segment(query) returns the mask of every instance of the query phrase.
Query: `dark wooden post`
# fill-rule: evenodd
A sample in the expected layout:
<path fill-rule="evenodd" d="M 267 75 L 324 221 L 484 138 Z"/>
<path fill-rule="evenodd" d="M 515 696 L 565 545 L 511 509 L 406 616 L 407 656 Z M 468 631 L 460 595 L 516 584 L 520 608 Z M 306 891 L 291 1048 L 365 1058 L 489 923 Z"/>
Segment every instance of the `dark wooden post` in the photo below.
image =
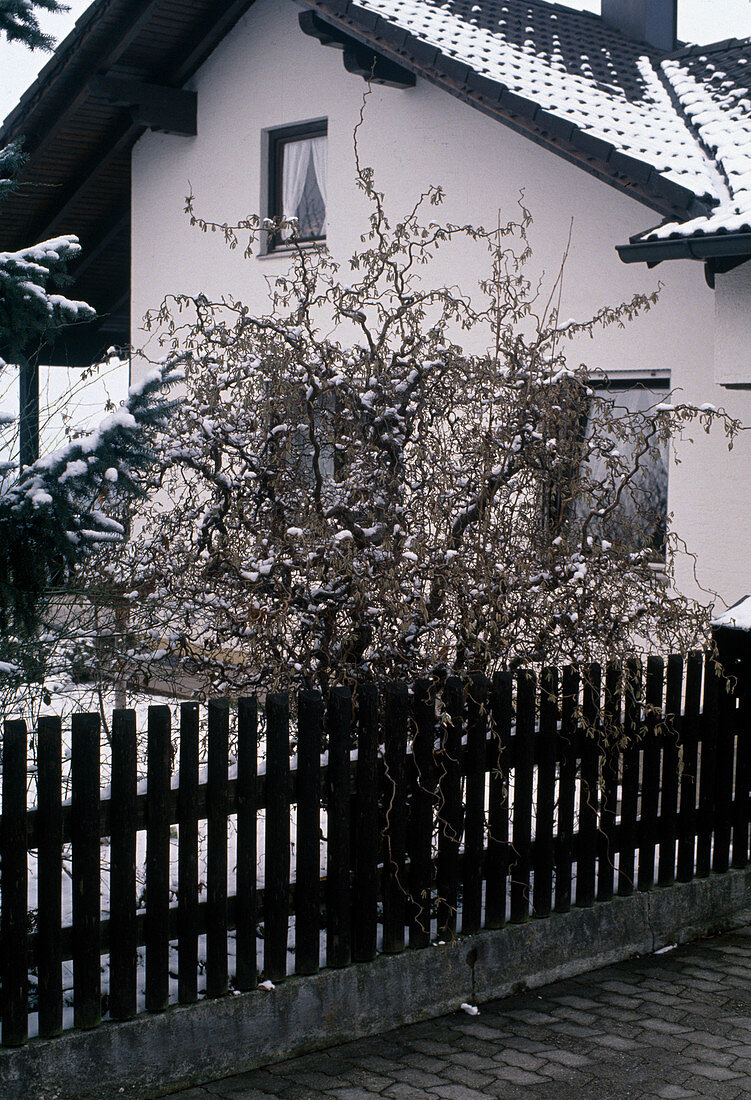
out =
<path fill-rule="evenodd" d="M 378 858 L 380 842 L 379 817 L 378 751 L 379 729 L 379 690 L 374 684 L 360 686 L 357 699 L 357 733 L 358 755 L 356 773 L 356 797 L 353 902 L 352 957 L 355 962 L 369 961 L 375 958 L 377 946 L 378 872 Z"/>
<path fill-rule="evenodd" d="M 0 853 L 2 860 L 2 918 L 0 930 L 1 978 L 0 1005 L 2 1012 L 2 1044 L 7 1047 L 16 1047 L 26 1043 L 28 1032 L 28 964 L 26 948 L 27 932 L 27 807 L 26 803 L 27 733 L 24 721 L 7 721 L 4 727 L 2 789 L 2 834 L 0 838 Z"/>
<path fill-rule="evenodd" d="M 15 357 L 18 363 L 19 379 L 19 468 L 32 465 L 39 458 L 39 371 L 37 361 L 29 360 L 23 353 L 16 353 Z"/>
<path fill-rule="evenodd" d="M 486 903 L 485 924 L 486 928 L 497 928 L 505 925 L 509 860 L 509 774 L 511 753 L 511 734 L 513 718 L 513 674 L 509 672 L 498 672 L 493 675 L 490 704 L 492 717 L 492 728 L 489 746 L 489 766 L 490 770 L 488 832 L 486 864 Z"/>
<path fill-rule="evenodd" d="M 539 917 L 547 916 L 551 913 L 552 899 L 554 854 L 554 820 L 556 761 L 556 739 L 558 716 L 558 674 L 555 668 L 543 668 L 541 680 L 539 753 L 538 770 L 536 832 L 534 848 L 534 887 L 533 898 L 535 915 Z"/>
<path fill-rule="evenodd" d="M 408 843 L 410 855 L 409 885 L 411 901 L 409 947 L 424 947 L 429 945 L 431 932 L 431 901 L 433 870 L 432 849 L 433 841 L 436 775 L 434 752 L 436 730 L 435 695 L 432 681 L 423 678 L 415 684 L 412 706 L 413 727 L 411 794 L 409 813 Z"/>
<path fill-rule="evenodd" d="M 347 966 L 351 960 L 350 810 L 350 747 L 352 703 L 349 688 L 336 687 L 331 689 L 329 696 L 327 729 L 328 733 L 328 840 L 327 863 L 327 966 L 332 967 Z"/>
<path fill-rule="evenodd" d="M 137 1009 L 137 930 L 136 895 L 137 781 L 137 744 L 136 713 L 132 710 L 114 710 L 112 729 L 111 853 L 110 858 L 110 1014 L 112 1019 L 123 1020 L 135 1016 Z"/>
<path fill-rule="evenodd" d="M 313 974 L 319 969 L 320 942 L 320 856 L 321 838 L 320 815 L 321 792 L 320 761 L 324 703 L 320 692 L 304 691 L 298 697 L 297 810 L 296 836 L 297 852 L 295 894 L 295 973 L 300 974 Z"/>
<path fill-rule="evenodd" d="M 515 738 L 514 766 L 515 774 L 513 825 L 513 847 L 516 854 L 516 860 L 511 869 L 510 914 L 511 921 L 515 923 L 526 921 L 530 915 L 532 799 L 533 793 L 535 746 L 536 690 L 536 677 L 532 671 L 520 671 L 517 675 L 517 722 Z"/>
<path fill-rule="evenodd" d="M 385 809 L 383 899 L 383 950 L 385 954 L 393 954 L 404 950 L 407 891 L 405 860 L 406 836 L 406 761 L 408 706 L 407 686 L 402 683 L 389 683 L 385 690 L 384 738 L 385 748 L 384 809 Z"/>
<path fill-rule="evenodd" d="M 289 913 L 290 839 L 289 715 L 289 699 L 285 693 L 268 694 L 266 701 L 266 730 L 267 734 L 266 779 L 265 877 L 264 890 L 264 977 L 276 983 L 286 978 Z"/>
<path fill-rule="evenodd" d="M 61 885 L 63 832 L 61 794 L 62 772 L 62 748 L 61 722 L 59 718 L 39 716 L 38 725 L 38 891 L 37 948 L 39 1009 L 39 1035 L 45 1039 L 59 1034 L 62 1029 Z"/>
<path fill-rule="evenodd" d="M 96 714 L 79 714 L 72 717 L 72 746 L 71 775 L 72 779 L 71 832 L 72 837 L 74 1022 L 76 1027 L 91 1028 L 98 1026 L 101 1020 L 100 855 L 99 801 L 100 797 L 100 717 Z"/>
<path fill-rule="evenodd" d="M 228 992 L 228 970 L 227 947 L 228 913 L 227 878 L 228 862 L 227 841 L 228 797 L 229 707 L 225 700 L 209 701 L 208 717 L 207 808 L 207 846 L 206 993 L 208 997 L 222 996 Z"/>
<path fill-rule="evenodd" d="M 199 753 L 199 707 L 195 702 L 181 703 L 180 716 L 179 780 L 178 805 L 179 842 L 178 863 L 178 997 L 181 1004 L 196 1002 L 197 998 L 198 936 L 198 821 Z"/>
<path fill-rule="evenodd" d="M 164 706 L 150 706 L 148 710 L 146 901 L 146 953 L 145 998 L 147 1011 L 162 1011 L 169 1006 L 169 907 L 170 885 L 170 829 L 169 810 L 171 763 L 171 723 L 169 707 Z"/>
<path fill-rule="evenodd" d="M 257 813 L 258 791 L 257 764 L 258 742 L 258 706 L 255 696 L 238 700 L 237 763 L 237 876 L 236 988 L 246 991 L 255 988 L 257 981 L 256 929 L 257 917 Z"/>

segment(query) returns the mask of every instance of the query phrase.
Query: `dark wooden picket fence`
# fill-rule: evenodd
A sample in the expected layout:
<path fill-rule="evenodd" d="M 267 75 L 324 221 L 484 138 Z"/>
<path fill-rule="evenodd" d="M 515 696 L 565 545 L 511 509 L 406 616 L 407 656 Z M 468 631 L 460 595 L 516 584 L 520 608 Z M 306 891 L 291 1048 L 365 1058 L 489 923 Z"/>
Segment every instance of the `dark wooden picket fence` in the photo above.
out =
<path fill-rule="evenodd" d="M 134 711 L 115 711 L 111 727 L 111 786 L 100 789 L 100 721 L 95 714 L 72 718 L 69 800 L 62 797 L 61 721 L 40 718 L 36 735 L 36 777 L 30 786 L 27 764 L 30 736 L 23 723 L 8 720 L 4 726 L 0 844 L 2 863 L 1 979 L 2 1043 L 16 1046 L 27 1040 L 30 972 L 41 1037 L 57 1035 L 63 1027 L 63 962 L 72 959 L 74 1026 L 93 1028 L 102 1020 L 102 957 L 109 958 L 109 994 L 103 1008 L 114 1021 L 136 1015 L 142 981 L 147 1011 L 165 1010 L 170 1002 L 170 951 L 176 957 L 177 999 L 184 1004 L 198 1000 L 200 970 L 209 998 L 300 974 L 427 946 L 433 941 L 566 910 L 748 864 L 751 727 L 744 685 L 728 685 L 708 657 L 649 659 L 644 676 L 639 665 L 542 670 L 539 681 L 529 672 L 428 682 L 333 690 L 327 700 L 309 691 L 298 696 L 292 732 L 288 697 L 270 694 L 260 710 L 254 699 L 209 703 L 205 729 L 197 704 L 182 704 L 176 731 L 168 706 L 149 708 L 146 758 L 147 788 L 138 787 L 138 735 Z M 63 928 L 61 917 L 63 859 L 72 863 L 72 924 Z M 101 918 L 102 838 L 109 843 L 109 918 Z M 33 915 L 26 904 L 29 852 L 36 856 L 39 904 Z M 145 835 L 145 895 L 136 888 L 137 834 Z M 177 889 L 171 890 L 170 851 L 178 833 Z"/>

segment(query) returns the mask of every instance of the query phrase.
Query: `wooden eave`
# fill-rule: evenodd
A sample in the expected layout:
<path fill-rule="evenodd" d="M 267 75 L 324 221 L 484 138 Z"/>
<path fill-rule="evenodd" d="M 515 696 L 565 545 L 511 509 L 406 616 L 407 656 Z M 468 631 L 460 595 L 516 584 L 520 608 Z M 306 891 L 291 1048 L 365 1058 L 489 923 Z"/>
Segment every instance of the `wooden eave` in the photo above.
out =
<path fill-rule="evenodd" d="M 255 0 L 95 0 L 1 127 L 0 146 L 21 139 L 28 158 L 19 187 L 0 208 L 0 239 L 5 249 L 22 247 L 59 234 L 72 233 L 80 238 L 84 256 L 72 272 L 73 282 L 65 293 L 91 303 L 100 316 L 94 324 L 76 326 L 61 335 L 45 356 L 58 363 L 85 363 L 112 344 L 127 345 L 130 331 L 130 208 L 132 147 L 147 129 L 163 128 L 158 110 L 150 120 L 147 109 L 138 111 L 107 92 L 108 83 L 122 89 L 123 81 L 138 82 L 139 89 L 154 85 L 181 90 Z M 170 131 L 191 133 L 187 122 L 184 129 Z"/>

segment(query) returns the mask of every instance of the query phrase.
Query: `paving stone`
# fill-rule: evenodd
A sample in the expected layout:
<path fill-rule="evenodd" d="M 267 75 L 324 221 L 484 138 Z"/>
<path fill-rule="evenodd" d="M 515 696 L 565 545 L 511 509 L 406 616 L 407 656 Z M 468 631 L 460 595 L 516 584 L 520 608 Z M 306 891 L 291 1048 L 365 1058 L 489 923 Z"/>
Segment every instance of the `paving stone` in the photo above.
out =
<path fill-rule="evenodd" d="M 373 1097 L 378 1094 L 371 1091 L 356 1087 L 336 1090 L 330 1095 L 338 1100 L 373 1100 Z"/>
<path fill-rule="evenodd" d="M 544 1084 L 546 1080 L 544 1076 L 539 1074 L 530 1072 L 516 1067 L 509 1067 L 497 1070 L 497 1077 L 502 1080 L 508 1081 L 516 1084 L 523 1085 Z"/>
<path fill-rule="evenodd" d="M 714 1081 L 725 1081 L 734 1079 L 738 1079 L 742 1075 L 722 1067 L 704 1064 L 694 1064 L 692 1068 L 692 1072 Z"/>
<path fill-rule="evenodd" d="M 719 1036 L 706 1032 L 692 1031 L 690 1036 L 693 1043 L 708 1047 L 714 1049 L 725 1049 L 728 1045 L 727 1037 Z"/>
<path fill-rule="evenodd" d="M 550 1049 L 543 1052 L 544 1057 L 550 1061 L 557 1062 L 569 1067 L 581 1067 L 590 1065 L 593 1060 L 589 1057 L 569 1051 L 554 1049 Z"/>
<path fill-rule="evenodd" d="M 699 1094 L 692 1090 L 687 1090 L 679 1086 L 669 1085 L 662 1089 L 656 1094 L 659 1100 L 688 1100 L 686 1098 L 697 1097 Z"/>
<path fill-rule="evenodd" d="M 424 1089 L 418 1088 L 406 1083 L 402 1082 L 391 1086 L 384 1091 L 381 1095 L 385 1097 L 393 1098 L 393 1100 L 424 1100 L 425 1094 Z"/>
<path fill-rule="evenodd" d="M 659 1032 L 667 1034 L 680 1034 L 689 1032 L 691 1029 L 685 1025 L 681 1025 L 659 1018 L 642 1019 L 640 1026 L 645 1029 Z"/>
<path fill-rule="evenodd" d="M 619 1036 L 611 1035 L 593 1036 L 592 1041 L 599 1045 L 613 1050 L 622 1051 L 630 1051 L 638 1049 L 639 1044 L 631 1040 L 625 1039 Z"/>
<path fill-rule="evenodd" d="M 473 1089 L 481 1089 L 489 1087 L 493 1082 L 494 1077 L 498 1075 L 498 1066 L 494 1063 L 492 1067 L 492 1072 L 481 1073 L 474 1070 L 470 1070 L 463 1066 L 457 1065 L 451 1065 L 447 1067 L 444 1074 L 447 1079 L 466 1086 Z"/>
<path fill-rule="evenodd" d="M 547 1059 L 531 1055 L 511 1049 L 507 1049 L 495 1055 L 495 1060 L 533 1072 L 541 1069 L 545 1064 Z"/>
<path fill-rule="evenodd" d="M 454 1085 L 442 1086 L 434 1091 L 436 1096 L 443 1097 L 447 1100 L 487 1100 L 487 1093 L 456 1084 Z"/>

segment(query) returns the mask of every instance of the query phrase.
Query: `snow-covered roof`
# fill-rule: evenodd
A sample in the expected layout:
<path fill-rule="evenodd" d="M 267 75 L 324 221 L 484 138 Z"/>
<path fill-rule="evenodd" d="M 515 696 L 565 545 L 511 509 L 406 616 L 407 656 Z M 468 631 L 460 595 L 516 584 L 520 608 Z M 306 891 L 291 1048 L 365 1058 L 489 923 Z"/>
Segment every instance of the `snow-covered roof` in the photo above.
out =
<path fill-rule="evenodd" d="M 660 62 L 660 54 L 610 28 L 597 17 L 536 0 L 357 0 L 356 7 L 373 12 L 440 51 L 444 56 L 464 62 L 477 73 L 530 100 L 545 111 L 690 190 L 699 200 L 719 201 L 723 192 L 715 165 L 697 140 L 689 120 L 678 108 Z"/>
<path fill-rule="evenodd" d="M 707 216 L 694 218 L 686 222 L 672 221 L 643 237 L 647 240 L 661 240 L 679 237 L 751 232 L 751 40 L 734 40 L 709 47 L 693 47 L 662 61 L 662 69 L 674 92 L 680 108 L 721 175 L 722 191 L 718 205 Z"/>
<path fill-rule="evenodd" d="M 726 611 L 715 618 L 712 622 L 712 627 L 729 627 L 746 631 L 751 631 L 751 596 L 747 595 L 741 600 Z"/>
<path fill-rule="evenodd" d="M 568 136 L 581 148 L 584 138 L 594 143 L 595 157 L 613 165 L 627 158 L 627 175 L 647 181 L 656 195 L 670 183 L 695 199 L 684 204 L 685 212 L 669 218 L 666 225 L 634 239 L 654 241 L 670 238 L 751 231 L 751 40 L 733 40 L 706 47 L 689 46 L 667 56 L 627 37 L 594 15 L 540 0 L 351 0 L 346 6 L 334 0 L 304 0 L 333 17 L 345 7 L 350 24 L 364 23 L 374 40 L 394 41 L 384 28 L 398 28 L 406 34 L 399 51 L 406 57 L 417 45 L 434 49 L 433 68 L 450 76 L 463 68 L 532 105 L 533 117 L 556 136 Z"/>

